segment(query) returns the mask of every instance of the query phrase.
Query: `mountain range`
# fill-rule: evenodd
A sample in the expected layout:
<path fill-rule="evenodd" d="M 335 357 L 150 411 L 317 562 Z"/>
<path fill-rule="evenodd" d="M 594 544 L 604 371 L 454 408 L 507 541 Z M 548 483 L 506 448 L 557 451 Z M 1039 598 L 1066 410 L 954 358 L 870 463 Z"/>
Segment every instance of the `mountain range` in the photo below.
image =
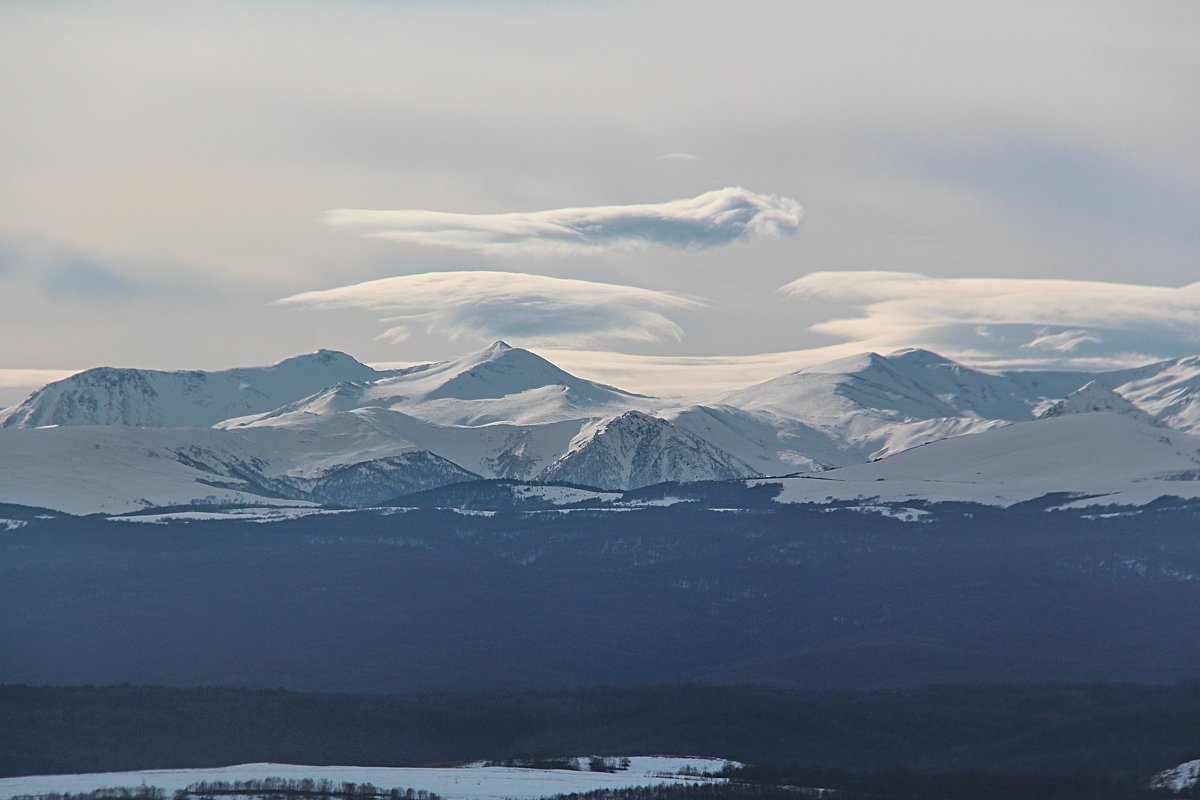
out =
<path fill-rule="evenodd" d="M 821 502 L 835 499 L 964 500 L 1005 505 L 1056 492 L 1138 505 L 1165 496 L 1200 496 L 1200 356 L 1109 372 L 984 372 L 924 350 L 870 353 L 810 367 L 735 391 L 690 398 L 652 398 L 574 376 L 531 351 L 498 342 L 466 357 L 396 370 L 376 370 L 343 353 L 323 350 L 266 366 L 212 372 L 95 368 L 47 385 L 0 415 L 0 501 L 79 513 L 121 513 L 157 507 L 207 505 L 307 505 L 370 506 L 447 485 L 484 479 L 565 484 L 622 492 L 665 482 L 772 480 L 782 501 Z"/>

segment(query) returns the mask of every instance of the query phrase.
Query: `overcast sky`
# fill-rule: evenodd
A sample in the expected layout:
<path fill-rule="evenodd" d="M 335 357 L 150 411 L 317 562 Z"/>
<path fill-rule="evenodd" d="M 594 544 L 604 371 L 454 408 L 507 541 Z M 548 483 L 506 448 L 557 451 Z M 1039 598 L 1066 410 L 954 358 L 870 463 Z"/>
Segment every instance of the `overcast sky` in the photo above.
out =
<path fill-rule="evenodd" d="M 411 362 L 463 354 L 498 338 L 533 346 L 569 368 L 638 390 L 661 391 L 684 364 L 701 384 L 723 386 L 771 376 L 798 364 L 860 350 L 923 346 L 978 365 L 1101 367 L 1200 352 L 1200 2 L 1022 3 L 368 2 L 2 3 L 0 13 L 0 406 L 62 370 L 101 365 L 202 369 L 265 363 L 322 347 L 344 350 L 367 362 Z"/>

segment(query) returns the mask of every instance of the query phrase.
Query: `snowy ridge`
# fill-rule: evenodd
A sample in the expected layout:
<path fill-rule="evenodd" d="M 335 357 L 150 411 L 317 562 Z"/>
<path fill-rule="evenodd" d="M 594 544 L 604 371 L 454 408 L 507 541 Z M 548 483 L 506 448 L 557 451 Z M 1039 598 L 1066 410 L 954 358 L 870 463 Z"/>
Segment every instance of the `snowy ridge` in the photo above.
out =
<path fill-rule="evenodd" d="M 576 377 L 535 354 L 499 341 L 482 350 L 459 359 L 410 368 L 393 377 L 378 380 L 358 390 L 357 405 L 382 407 L 400 411 L 427 421 L 444 425 L 481 425 L 501 422 L 530 425 L 573 419 L 608 416 L 645 403 L 651 399 Z"/>
<path fill-rule="evenodd" d="M 344 380 L 372 380 L 385 376 L 341 352 L 321 350 L 316 353 L 290 358 L 271 366 L 211 372 L 195 371 L 165 371 L 101 367 L 88 370 L 41 388 L 0 417 L 0 427 L 36 427 L 52 425 L 118 425 L 148 427 L 208 426 L 229 418 L 270 410 Z"/>
<path fill-rule="evenodd" d="M 932 450 L 942 459 L 970 451 L 983 459 L 1002 428 L 1106 412 L 1174 431 L 1200 431 L 1200 356 L 1108 373 L 1029 372 L 996 374 L 972 369 L 925 350 L 863 354 L 797 371 L 741 390 L 684 402 L 645 397 L 573 376 L 536 354 L 498 342 L 461 358 L 380 373 L 344 354 L 326 350 L 263 367 L 204 373 L 98 368 L 46 386 L 0 418 L 0 501 L 86 512 L 112 512 L 163 505 L 293 501 L 365 505 L 475 477 L 570 483 L 614 491 L 660 483 L 785 476 L 830 471 L 829 479 L 842 481 L 861 465 L 965 437 L 984 437 L 979 448 Z M 1037 467 L 1047 493 L 1084 485 L 1080 476 L 1056 475 Z M 1086 453 L 1092 466 L 1126 458 L 1116 440 Z M 1159 474 L 1189 475 L 1195 467 L 1166 457 Z M 1037 466 L 1042 454 L 1031 448 L 1022 455 Z M 934 490 L 921 478 L 912 492 Z M 1120 435 L 1106 428 L 1088 435 Z M 1141 480 L 1143 490 L 1163 481 Z"/>
<path fill-rule="evenodd" d="M 629 758 L 629 767 L 615 772 L 594 772 L 583 770 L 550 770 L 513 767 L 492 767 L 481 764 L 442 768 L 398 767 L 311 766 L 263 763 L 223 767 L 0 778 L 0 800 L 23 795 L 55 793 L 86 793 L 100 788 L 154 786 L 162 789 L 169 795 L 199 781 L 245 781 L 274 777 L 296 780 L 307 778 L 335 782 L 371 783 L 384 789 L 405 788 L 433 792 L 448 800 L 534 800 L 559 794 L 671 784 L 720 782 L 720 778 L 702 777 L 734 762 L 708 758 L 643 756 Z"/>

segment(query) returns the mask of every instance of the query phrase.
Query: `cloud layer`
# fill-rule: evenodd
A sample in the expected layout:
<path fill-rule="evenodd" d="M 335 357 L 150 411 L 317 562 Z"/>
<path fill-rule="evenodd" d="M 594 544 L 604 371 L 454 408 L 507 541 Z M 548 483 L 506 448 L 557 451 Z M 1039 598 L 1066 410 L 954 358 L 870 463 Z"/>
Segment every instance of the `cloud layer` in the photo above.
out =
<path fill-rule="evenodd" d="M 375 237 L 404 242 L 484 252 L 577 251 L 659 245 L 687 249 L 716 247 L 752 237 L 791 234 L 799 227 L 802 212 L 799 204 L 790 198 L 753 193 L 736 186 L 708 192 L 696 197 L 660 203 L 570 208 L 524 213 L 471 214 L 420 210 L 379 211 L 348 209 L 331 210 L 325 217 L 328 224 L 357 229 Z"/>
<path fill-rule="evenodd" d="M 908 346 L 927 347 L 971 363 L 992 366 L 1036 366 L 1089 367 L 1134 363 L 1192 353 L 1200 348 L 1200 282 L 1177 288 L 1072 280 L 959 278 L 947 279 L 902 272 L 866 271 L 858 272 L 813 272 L 780 288 L 782 294 L 833 303 L 852 309 L 851 314 L 812 325 L 809 330 L 858 343 L 861 349 L 888 350 Z"/>
<path fill-rule="evenodd" d="M 666 313 L 700 307 L 703 302 L 687 296 L 628 286 L 509 272 L 467 271 L 426 273 L 384 279 L 332 289 L 299 294 L 276 301 L 283 304 L 332 309 L 360 309 L 380 313 L 392 326 L 382 337 L 397 341 L 405 339 L 415 330 L 455 339 L 466 335 L 486 339 L 507 338 L 518 344 L 582 346 L 611 342 L 645 342 L 681 338 L 681 329 Z"/>

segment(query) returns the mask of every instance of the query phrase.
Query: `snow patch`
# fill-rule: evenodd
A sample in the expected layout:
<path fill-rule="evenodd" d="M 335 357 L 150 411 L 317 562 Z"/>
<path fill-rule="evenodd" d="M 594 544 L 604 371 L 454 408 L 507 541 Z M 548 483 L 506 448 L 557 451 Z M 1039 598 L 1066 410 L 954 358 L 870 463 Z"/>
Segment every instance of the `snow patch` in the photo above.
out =
<path fill-rule="evenodd" d="M 1193 787 L 1200 783 L 1200 760 L 1193 760 L 1155 775 L 1150 784 L 1152 789 L 1166 789 L 1173 792 L 1180 793 Z"/>

